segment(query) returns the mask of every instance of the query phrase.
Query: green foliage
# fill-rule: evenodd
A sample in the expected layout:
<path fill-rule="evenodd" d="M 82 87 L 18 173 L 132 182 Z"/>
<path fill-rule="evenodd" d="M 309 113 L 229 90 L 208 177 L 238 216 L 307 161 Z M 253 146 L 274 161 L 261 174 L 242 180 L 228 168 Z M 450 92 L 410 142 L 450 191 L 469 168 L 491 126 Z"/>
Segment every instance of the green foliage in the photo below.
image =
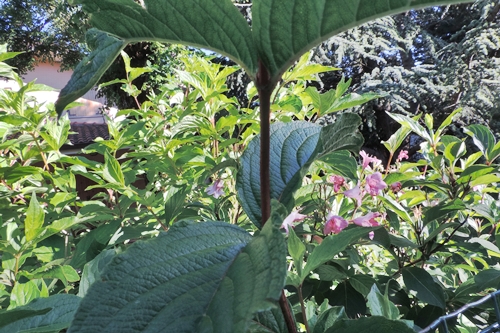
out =
<path fill-rule="evenodd" d="M 58 110 L 94 83 L 127 42 L 145 39 L 191 43 L 220 51 L 241 64 L 255 80 L 248 90 L 250 100 L 259 93 L 259 111 L 239 106 L 235 98 L 227 98 L 226 78 L 238 68 L 218 65 L 194 56 L 184 59 L 184 70 L 178 70 L 174 81 L 135 109 L 120 110 L 118 119 L 108 121 L 110 138 L 97 140 L 84 151 L 103 155 L 103 164 L 81 156 L 66 156 L 59 150 L 67 141 L 68 119 L 55 120 L 52 105 L 45 111 L 29 100 L 28 91 L 42 88 L 31 83 L 0 95 L 2 140 L 1 173 L 6 179 L 1 185 L 2 310 L 1 316 L 39 331 L 67 329 L 70 320 L 53 315 L 64 313 L 73 318 L 68 332 L 120 331 L 243 332 L 323 332 L 362 331 L 407 332 L 422 328 L 449 309 L 457 308 L 498 286 L 497 205 L 495 142 L 483 127 L 468 129 L 481 149 L 489 153 L 488 165 L 479 164 L 480 154 L 466 155 L 466 146 L 462 139 L 444 134 L 458 110 L 436 127 L 432 115 L 425 115 L 423 125 L 408 116 L 392 115 L 404 128 L 386 141 L 392 159 L 410 130 L 423 138 L 420 162 L 404 163 L 404 150 L 388 165 L 362 151 L 359 163 L 350 153 L 360 150 L 359 116 L 341 113 L 331 125 L 323 126 L 313 123 L 321 115 L 378 98 L 381 94 L 346 95 L 351 82 L 343 79 L 335 91 L 322 93 L 306 87 L 306 81 L 334 68 L 309 64 L 300 53 L 328 36 L 382 14 L 406 9 L 410 2 L 403 1 L 390 7 L 383 1 L 360 5 L 352 11 L 338 12 L 339 1 L 328 2 L 323 11 L 314 11 L 314 3 L 254 2 L 252 30 L 229 2 L 217 5 L 227 16 L 221 15 L 210 1 L 183 13 L 184 24 L 157 1 L 144 1 L 145 7 L 130 1 L 82 1 L 94 24 L 107 32 L 93 30 L 96 37 L 104 40 L 79 69 L 58 102 Z M 132 82 L 148 70 L 131 66 L 125 55 L 126 79 L 119 81 L 134 98 L 140 89 Z M 76 195 L 76 175 L 90 179 L 101 192 L 86 202 Z M 473 325 L 484 326 L 498 319 L 488 306 L 463 315 Z M 74 316 L 65 304 L 51 304 L 55 297 L 69 296 L 75 306 L 81 299 L 66 293 L 84 296 Z M 290 19 L 305 9 L 310 20 Z M 289 27 L 295 42 L 283 37 L 283 27 Z M 455 322 L 453 329 L 469 329 L 467 322 Z M 183 9 L 188 3 L 171 1 L 174 8 Z M 423 6 L 434 1 L 412 1 L 411 6 Z M 300 62 L 292 69 L 281 76 L 295 59 Z M 126 19 L 132 16 L 142 18 L 143 22 Z M 41 301 L 39 309 L 29 306 Z M 147 178 L 142 187 L 136 182 Z"/>
<path fill-rule="evenodd" d="M 195 5 L 189 2 L 172 0 L 169 4 L 177 10 L 173 11 L 153 0 L 145 0 L 144 7 L 131 1 L 101 1 L 89 0 L 73 2 L 82 5 L 84 10 L 90 15 L 90 22 L 95 28 L 118 37 L 123 44 L 120 49 L 130 42 L 140 40 L 168 42 L 176 42 L 210 49 L 229 57 L 245 69 L 248 75 L 258 82 L 266 77 L 256 78 L 260 62 L 265 68 L 269 82 L 262 83 L 271 88 L 278 82 L 282 75 L 302 54 L 315 45 L 333 35 L 377 17 L 404 11 L 413 8 L 434 5 L 440 2 L 433 0 L 401 1 L 390 5 L 380 1 L 360 6 L 339 1 L 332 1 L 325 4 L 324 8 L 317 8 L 315 3 L 304 3 L 292 4 L 279 1 L 257 1 L 253 3 L 252 14 L 252 29 L 230 1 L 216 2 L 208 1 Z M 56 104 L 59 113 L 68 101 L 76 99 L 76 95 L 69 98 L 69 93 L 89 89 L 88 85 L 95 85 L 102 74 L 116 57 L 116 49 L 108 50 L 108 42 L 98 46 L 84 62 L 87 66 L 79 68 Z M 76 82 L 80 72 L 88 73 L 92 77 L 84 84 Z M 296 20 L 290 18 L 308 15 L 306 19 Z M 337 11 L 340 6 L 348 6 L 341 12 Z M 449 3 L 460 2 L 448 0 Z"/>
<path fill-rule="evenodd" d="M 396 332 L 407 333 L 414 332 L 414 330 L 410 328 L 403 323 L 386 319 L 384 317 L 374 316 L 367 318 L 362 318 L 356 321 L 350 320 L 345 320 L 339 321 L 335 324 L 328 330 L 324 333 L 332 333 L 337 332 L 341 333 L 356 332 L 364 333 L 373 332 L 373 333 L 380 332 Z"/>
<path fill-rule="evenodd" d="M 19 74 L 23 74 L 32 69 L 36 62 L 62 61 L 62 68 L 72 68 L 81 60 L 84 50 L 84 40 L 85 32 L 89 27 L 87 17 L 80 8 L 70 6 L 66 1 L 52 0 L 10 0 L 0 2 L 0 15 L 3 19 L 0 23 L 0 44 L 8 44 L 11 51 L 22 52 L 19 56 L 8 61 L 11 66 L 15 67 Z"/>
<path fill-rule="evenodd" d="M 385 115 L 386 111 L 408 115 L 415 115 L 422 112 L 428 113 L 441 122 L 455 108 L 463 107 L 464 111 L 447 130 L 458 136 L 462 135 L 461 127 L 473 124 L 488 125 L 498 138 L 498 82 L 500 77 L 499 64 L 499 8 L 497 0 L 480 0 L 465 4 L 429 8 L 378 19 L 335 36 L 315 49 L 313 61 L 325 65 L 344 68 L 342 73 L 328 73 L 322 76 L 325 91 L 334 89 L 341 80 L 341 74 L 350 77 L 353 81 L 351 89 L 357 92 L 387 93 L 385 97 L 354 109 L 366 120 L 362 132 L 370 147 L 382 154 L 386 153 L 380 142 L 388 139 L 399 128 Z"/>

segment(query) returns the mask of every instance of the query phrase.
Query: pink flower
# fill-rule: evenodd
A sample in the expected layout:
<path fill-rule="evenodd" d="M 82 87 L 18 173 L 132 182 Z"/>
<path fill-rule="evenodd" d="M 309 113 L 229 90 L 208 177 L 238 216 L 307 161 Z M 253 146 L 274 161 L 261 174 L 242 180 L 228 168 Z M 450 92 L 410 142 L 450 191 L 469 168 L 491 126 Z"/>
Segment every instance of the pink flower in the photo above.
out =
<path fill-rule="evenodd" d="M 297 211 L 292 211 L 284 220 L 281 227 L 285 229 L 287 236 L 289 232 L 289 227 L 294 227 L 293 224 L 295 222 L 299 222 L 306 218 L 307 216 L 308 215 L 301 214 Z"/>
<path fill-rule="evenodd" d="M 409 158 L 408 153 L 408 151 L 406 150 L 401 150 L 399 153 L 398 157 L 396 161 L 397 162 L 399 162 L 403 160 L 403 159 L 407 159 Z"/>
<path fill-rule="evenodd" d="M 344 192 L 344 195 L 347 197 L 352 198 L 357 200 L 357 205 L 358 207 L 361 206 L 362 196 L 363 198 L 364 192 L 363 194 L 359 186 L 360 185 L 358 185 L 353 188 Z"/>
<path fill-rule="evenodd" d="M 370 175 L 366 177 L 366 189 L 371 196 L 375 196 L 379 194 L 379 192 L 387 187 L 387 184 L 382 180 L 382 176 L 380 172 L 376 172 L 376 173 Z"/>
<path fill-rule="evenodd" d="M 353 223 L 360 226 L 365 227 L 379 226 L 380 224 L 374 219 L 382 216 L 380 213 L 376 212 L 371 212 L 363 216 L 359 217 L 352 220 Z"/>
<path fill-rule="evenodd" d="M 324 230 L 324 234 L 327 235 L 332 234 L 330 233 L 336 234 L 340 233 L 342 230 L 348 226 L 348 222 L 346 220 L 339 216 L 328 216 L 328 220 L 325 225 Z"/>
<path fill-rule="evenodd" d="M 334 184 L 334 192 L 337 193 L 340 191 L 340 187 L 344 185 L 345 181 L 343 177 L 336 175 L 332 175 L 331 177 L 330 175 L 329 181 Z"/>
<path fill-rule="evenodd" d="M 220 179 L 218 179 L 214 181 L 205 191 L 207 194 L 212 196 L 216 199 L 225 194 L 224 190 L 223 189 L 224 185 L 222 180 Z"/>
<path fill-rule="evenodd" d="M 370 163 L 374 163 L 374 165 L 380 164 L 381 162 L 382 161 L 373 156 L 368 155 L 364 150 L 360 151 L 360 156 L 363 158 L 362 167 L 364 170 Z"/>
<path fill-rule="evenodd" d="M 374 236 L 374 231 L 370 231 L 368 235 L 369 239 L 372 240 L 373 240 Z"/>
<path fill-rule="evenodd" d="M 399 182 L 395 182 L 390 185 L 390 188 L 393 193 L 396 193 L 400 191 L 402 187 L 402 186 L 401 182 L 397 181 Z"/>

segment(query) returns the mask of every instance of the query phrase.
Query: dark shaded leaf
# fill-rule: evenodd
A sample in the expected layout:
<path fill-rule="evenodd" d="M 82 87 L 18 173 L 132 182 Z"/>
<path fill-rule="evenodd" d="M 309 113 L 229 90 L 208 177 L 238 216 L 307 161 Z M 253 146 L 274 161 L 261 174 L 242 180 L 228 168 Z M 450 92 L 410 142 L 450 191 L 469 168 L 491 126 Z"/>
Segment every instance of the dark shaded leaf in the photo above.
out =
<path fill-rule="evenodd" d="M 98 332 L 102 331 L 123 332 L 191 332 L 195 331 L 214 332 L 245 332 L 255 312 L 272 308 L 281 294 L 286 274 L 286 249 L 282 233 L 270 223 L 253 239 L 244 229 L 222 222 L 207 222 L 188 224 L 177 223 L 167 232 L 152 240 L 136 242 L 123 253 L 115 257 L 102 274 L 101 279 L 91 286 L 76 315 L 69 332 Z"/>
<path fill-rule="evenodd" d="M 444 309 L 446 305 L 444 293 L 442 288 L 435 282 L 430 274 L 425 270 L 421 268 L 415 267 L 408 267 L 403 269 L 402 273 L 405 284 L 408 289 L 413 290 L 417 292 L 417 296 L 421 301 Z"/>
<path fill-rule="evenodd" d="M 58 332 L 69 326 L 80 303 L 81 298 L 74 295 L 64 294 L 59 294 L 44 298 L 40 298 L 36 299 L 27 305 L 14 309 L 12 318 L 9 316 L 11 311 L 4 312 L 0 327 L 0 333 L 37 333 Z M 19 311 L 28 311 L 32 312 L 33 316 L 22 318 L 19 317 Z M 3 318 L 8 318 L 9 323 L 4 326 Z"/>

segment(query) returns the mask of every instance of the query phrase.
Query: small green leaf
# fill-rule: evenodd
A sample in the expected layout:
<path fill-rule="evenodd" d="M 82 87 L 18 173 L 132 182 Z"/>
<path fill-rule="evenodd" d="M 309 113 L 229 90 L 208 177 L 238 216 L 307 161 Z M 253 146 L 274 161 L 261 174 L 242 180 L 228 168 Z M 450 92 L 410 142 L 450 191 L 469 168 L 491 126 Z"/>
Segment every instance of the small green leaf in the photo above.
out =
<path fill-rule="evenodd" d="M 435 220 L 440 220 L 449 214 L 466 209 L 466 207 L 461 199 L 456 199 L 451 202 L 443 202 L 426 210 L 424 213 L 423 223 L 426 225 L 431 222 Z"/>
<path fill-rule="evenodd" d="M 103 178 L 107 181 L 113 184 L 117 184 L 125 186 L 125 178 L 120 164 L 115 157 L 114 157 L 106 151 L 104 156 L 105 164 L 104 162 Z"/>
<path fill-rule="evenodd" d="M 78 274 L 73 267 L 66 265 L 61 266 L 57 265 L 48 268 L 46 267 L 42 267 L 33 272 L 25 273 L 23 272 L 21 273 L 30 279 L 56 279 L 61 280 L 64 285 L 67 286 L 69 282 L 76 282 L 80 280 L 80 278 Z"/>
<path fill-rule="evenodd" d="M 477 237 L 473 237 L 468 240 L 469 243 L 477 243 L 479 244 L 486 249 L 493 252 L 500 254 L 500 250 L 497 245 L 496 245 L 489 241 L 485 239 Z"/>
<path fill-rule="evenodd" d="M 415 267 L 409 267 L 402 269 L 403 277 L 405 284 L 408 289 L 416 291 L 418 299 L 424 302 L 444 309 L 446 305 L 444 293 L 442 288 L 435 282 L 430 274 L 425 270 L 421 268 Z"/>
<path fill-rule="evenodd" d="M 30 241 L 36 238 L 36 237 L 42 230 L 43 225 L 45 216 L 45 212 L 44 211 L 38 202 L 37 198 L 34 192 L 31 197 L 30 203 L 28 208 L 26 212 L 25 226 L 25 230 L 26 240 Z"/>
<path fill-rule="evenodd" d="M 66 230 L 79 223 L 81 223 L 87 220 L 86 218 L 79 218 L 75 216 L 70 216 L 64 218 L 53 221 L 51 224 L 43 228 L 41 232 L 37 234 L 33 241 L 34 242 L 40 242 L 45 239 L 49 238 L 51 236 L 59 233 L 63 230 Z"/>
<path fill-rule="evenodd" d="M 108 223 L 101 224 L 101 225 L 87 234 L 77 243 L 75 253 L 74 251 L 73 257 L 70 263 L 73 267 L 79 269 L 83 268 L 86 263 L 94 259 L 101 251 L 105 249 L 108 243 L 120 227 L 121 225 L 121 220 L 115 220 Z"/>
<path fill-rule="evenodd" d="M 58 294 L 45 298 L 39 298 L 34 300 L 29 304 L 4 313 L 0 321 L 0 333 L 39 333 L 58 332 L 65 329 L 69 326 L 80 303 L 81 298 L 74 295 L 64 294 Z M 22 318 L 16 317 L 16 311 L 25 311 L 32 312 L 33 316 Z M 3 317 L 9 318 L 8 322 L 3 321 Z M 9 316 L 12 312 L 12 317 Z"/>
<path fill-rule="evenodd" d="M 364 104 L 372 100 L 381 98 L 385 96 L 385 95 L 373 93 L 366 93 L 360 94 L 354 93 L 350 93 L 337 99 L 330 105 L 322 115 L 323 115 L 351 108 L 360 105 Z"/>
<path fill-rule="evenodd" d="M 372 316 L 382 316 L 389 319 L 393 320 L 397 320 L 400 314 L 398 308 L 389 300 L 388 295 L 383 295 L 379 290 L 376 285 L 373 285 L 367 297 L 367 305 L 369 308 Z"/>
<path fill-rule="evenodd" d="M 418 123 L 418 121 L 419 117 L 413 118 L 398 114 L 388 113 L 388 115 L 396 121 L 403 126 L 408 128 L 414 132 L 416 134 L 420 136 L 428 142 L 431 143 L 433 142 L 433 139 L 425 128 Z"/>
<path fill-rule="evenodd" d="M 168 224 L 172 223 L 179 214 L 181 214 L 184 208 L 184 203 L 187 196 L 191 188 L 188 186 L 180 188 L 174 187 L 169 188 L 169 189 L 165 195 L 166 199 L 165 206 L 165 222 Z"/>
<path fill-rule="evenodd" d="M 41 297 L 41 293 L 40 290 L 35 282 L 30 280 L 24 283 L 17 282 L 12 289 L 10 297 L 10 304 L 9 308 L 13 308 L 25 305 L 29 303 L 35 299 Z"/>
<path fill-rule="evenodd" d="M 490 157 L 491 159 L 490 153 L 495 145 L 496 141 L 494 137 L 489 128 L 483 125 L 473 124 L 464 129 L 465 133 L 472 137 L 474 143 L 484 155 L 487 161 L 487 162 L 491 162 Z"/>
<path fill-rule="evenodd" d="M 320 159 L 326 163 L 338 174 L 354 181 L 358 180 L 358 176 L 356 172 L 357 168 L 357 162 L 355 158 L 347 151 L 335 151 L 337 152 L 330 153 L 323 156 Z"/>
<path fill-rule="evenodd" d="M 325 311 L 321 313 L 313 329 L 313 333 L 323 333 L 329 328 L 334 325 L 334 323 L 340 320 L 344 319 L 348 319 L 347 315 L 346 315 L 344 307 L 334 306 Z"/>
<path fill-rule="evenodd" d="M 434 124 L 433 122 L 434 120 L 431 114 L 426 113 L 424 116 L 424 121 L 428 130 L 432 133 L 433 133 Z"/>
<path fill-rule="evenodd" d="M 456 109 L 449 115 L 447 117 L 441 124 L 436 132 L 437 137 L 438 136 L 441 136 L 442 133 L 446 128 L 448 126 L 452 123 L 454 116 L 462 111 L 462 108 L 457 108 L 459 109 Z"/>
<path fill-rule="evenodd" d="M 480 185 L 489 185 L 493 183 L 496 183 L 500 181 L 500 177 L 495 174 L 488 174 L 486 175 L 480 176 L 477 178 L 471 181 L 469 185 L 472 187 Z"/>
<path fill-rule="evenodd" d="M 268 310 L 257 313 L 251 323 L 249 328 L 248 333 L 289 333 L 283 315 L 281 308 L 274 308 L 269 310 Z"/>
<path fill-rule="evenodd" d="M 416 332 L 405 323 L 401 321 L 392 320 L 379 316 L 372 316 L 370 317 L 364 317 L 354 320 L 345 320 L 338 321 L 329 329 L 324 333 L 354 333 L 352 332 L 361 333 L 412 333 Z"/>
<path fill-rule="evenodd" d="M 282 79 L 285 82 L 289 82 L 299 80 L 307 80 L 309 81 L 317 79 L 316 75 L 320 73 L 339 70 L 339 68 L 317 64 L 312 63 L 308 63 L 310 53 L 304 53 L 300 58 L 296 65 L 290 70 L 284 73 Z"/>
<path fill-rule="evenodd" d="M 274 307 L 281 294 L 286 274 L 286 249 L 283 235 L 271 223 L 267 223 L 258 236 L 252 237 L 243 229 L 223 222 L 206 222 L 183 225 L 175 224 L 168 232 L 148 241 L 137 241 L 123 253 L 114 257 L 101 276 L 101 280 L 92 285 L 82 303 L 68 332 L 92 332 L 109 331 L 126 333 L 139 331 L 144 332 L 246 332 L 254 313 Z M 134 325 L 130 327 L 130 318 L 134 318 Z"/>
<path fill-rule="evenodd" d="M 358 241 L 362 237 L 367 235 L 371 231 L 375 230 L 376 228 L 354 227 L 347 229 L 338 234 L 325 237 L 321 244 L 316 247 L 309 256 L 302 273 L 301 279 L 304 280 L 310 272 L 326 262 L 334 258 L 335 255 L 342 251 L 348 246 Z"/>
<path fill-rule="evenodd" d="M 51 149 L 57 151 L 66 143 L 68 139 L 68 135 L 70 128 L 70 122 L 68 117 L 64 117 L 57 120 L 52 120 L 47 123 L 46 127 L 46 131 L 40 131 L 40 134 L 43 138 L 49 145 Z"/>
<path fill-rule="evenodd" d="M 496 169 L 492 167 L 485 165 L 476 164 L 469 167 L 468 167 L 461 173 L 459 177 L 456 181 L 459 184 L 464 184 L 469 183 L 479 177 L 482 176 L 492 173 Z"/>
<path fill-rule="evenodd" d="M 407 222 L 412 223 L 412 219 L 411 217 L 404 207 L 398 202 L 389 196 L 382 196 L 384 197 L 380 197 L 380 199 L 385 205 L 391 209 L 391 211 L 395 213 L 401 218 Z"/>
<path fill-rule="evenodd" d="M 382 142 L 387 149 L 388 149 L 390 153 L 394 154 L 401 145 L 405 139 L 411 131 L 410 127 L 405 126 L 401 126 L 387 141 L 382 141 Z"/>
<path fill-rule="evenodd" d="M 353 288 L 365 297 L 367 297 L 376 282 L 376 280 L 372 277 L 368 275 L 360 274 L 356 274 L 356 275 L 349 277 L 349 282 Z M 379 230 L 383 228 L 378 229 Z"/>
<path fill-rule="evenodd" d="M 484 291 L 484 290 L 489 288 L 498 289 L 500 286 L 500 270 L 492 269 L 488 269 L 486 270 L 481 271 L 475 276 L 474 277 L 474 281 L 475 283 L 479 289 L 479 291 Z"/>
<path fill-rule="evenodd" d="M 84 265 L 81 280 L 79 286 L 78 297 L 84 297 L 88 291 L 90 287 L 95 281 L 99 281 L 103 272 L 105 268 L 110 262 L 112 258 L 116 255 L 116 251 L 113 249 L 103 251 L 93 259 Z"/>
<path fill-rule="evenodd" d="M 306 251 L 306 248 L 303 242 L 298 238 L 293 229 L 294 228 L 289 228 L 289 234 L 287 243 L 288 245 L 288 251 L 294 262 L 294 264 L 297 270 L 297 273 L 300 277 L 302 270 L 303 258 Z"/>

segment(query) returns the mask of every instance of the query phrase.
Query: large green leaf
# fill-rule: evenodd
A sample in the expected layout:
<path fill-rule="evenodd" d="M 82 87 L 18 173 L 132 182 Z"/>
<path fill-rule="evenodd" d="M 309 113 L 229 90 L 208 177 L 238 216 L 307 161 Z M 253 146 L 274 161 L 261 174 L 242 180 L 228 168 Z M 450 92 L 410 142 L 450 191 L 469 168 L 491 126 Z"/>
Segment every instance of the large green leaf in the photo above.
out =
<path fill-rule="evenodd" d="M 354 320 L 342 320 L 338 321 L 329 329 L 324 333 L 354 333 L 352 332 L 361 333 L 414 333 L 415 331 L 406 325 L 404 322 L 400 321 L 390 320 L 380 316 L 373 316 L 371 317 L 364 317 Z"/>
<path fill-rule="evenodd" d="M 418 299 L 424 302 L 444 309 L 446 305 L 444 293 L 442 288 L 435 282 L 430 274 L 425 270 L 421 268 L 415 267 L 409 267 L 403 269 L 402 273 L 405 284 L 408 289 L 416 291 Z"/>
<path fill-rule="evenodd" d="M 271 139 L 272 145 L 270 155 L 271 164 L 270 169 L 271 176 L 270 181 L 271 199 L 276 199 L 286 206 L 289 211 L 293 206 L 293 193 L 300 185 L 305 172 L 310 165 L 315 155 L 319 140 L 320 126 L 306 122 L 293 122 L 291 123 L 276 123 L 271 126 Z M 251 221 L 260 228 L 261 224 L 260 193 L 260 134 L 250 142 L 241 158 L 241 167 L 238 172 L 236 186 L 241 204 Z"/>
<path fill-rule="evenodd" d="M 83 5 L 83 10 L 90 14 L 90 24 L 98 30 L 93 32 L 99 40 L 92 43 L 98 46 L 90 56 L 82 61 L 75 71 L 69 83 L 61 92 L 59 99 L 56 104 L 58 113 L 62 111 L 65 105 L 79 97 L 92 88 L 110 65 L 120 53 L 124 46 L 131 42 L 144 41 L 155 41 L 186 44 L 212 50 L 229 57 L 234 60 L 245 69 L 250 76 L 254 77 L 257 70 L 257 52 L 253 44 L 251 30 L 244 18 L 230 0 L 171 0 L 167 1 L 149 0 L 143 0 L 144 7 L 132 0 L 74 0 L 73 4 Z"/>
<path fill-rule="evenodd" d="M 127 43 L 122 40 L 116 38 L 95 29 L 90 29 L 87 34 L 87 42 L 93 51 L 78 64 L 73 73 L 70 80 L 61 91 L 58 99 L 55 105 L 57 113 L 60 115 L 67 105 L 82 96 L 96 85 L 100 78 L 120 53 Z"/>
<path fill-rule="evenodd" d="M 102 281 L 95 282 L 90 288 L 77 313 L 69 332 L 199 332 L 245 332 L 255 312 L 272 308 L 280 296 L 286 276 L 286 247 L 280 231 L 271 222 L 253 239 L 244 229 L 222 222 L 208 222 L 185 225 L 175 224 L 169 231 L 152 240 L 134 243 L 128 250 L 114 258 L 101 276 Z"/>
<path fill-rule="evenodd" d="M 347 113 L 339 116 L 334 124 L 323 127 L 307 122 L 276 123 L 271 126 L 271 139 L 272 145 L 270 155 L 271 164 L 270 169 L 271 177 L 270 181 L 271 199 L 275 199 L 282 203 L 290 212 L 294 205 L 294 193 L 301 185 L 304 176 L 311 163 L 316 159 L 338 150 L 346 150 L 359 151 L 363 140 L 357 129 L 360 124 L 360 117 L 354 114 Z M 241 167 L 238 173 L 236 186 L 241 204 L 252 222 L 259 227 L 261 226 L 260 193 L 260 136 L 256 136 L 248 145 L 241 159 Z"/>
<path fill-rule="evenodd" d="M 38 333 L 57 332 L 68 327 L 72 320 L 78 306 L 80 304 L 81 298 L 74 295 L 64 294 L 59 294 L 44 298 L 40 298 L 33 301 L 27 305 L 2 313 L 0 328 L 0 333 Z M 32 316 L 19 316 L 19 310 L 28 313 L 32 312 Z M 12 316 L 8 315 L 12 312 Z"/>
<path fill-rule="evenodd" d="M 457 0 L 440 1 L 434 0 L 328 0 L 315 1 L 293 0 L 254 0 L 252 11 L 252 24 L 254 39 L 259 50 L 259 56 L 270 72 L 271 80 L 276 82 L 287 68 L 305 52 L 329 37 L 351 28 L 379 17 L 404 11 L 414 8 L 419 8 L 432 5 L 461 2 Z"/>

